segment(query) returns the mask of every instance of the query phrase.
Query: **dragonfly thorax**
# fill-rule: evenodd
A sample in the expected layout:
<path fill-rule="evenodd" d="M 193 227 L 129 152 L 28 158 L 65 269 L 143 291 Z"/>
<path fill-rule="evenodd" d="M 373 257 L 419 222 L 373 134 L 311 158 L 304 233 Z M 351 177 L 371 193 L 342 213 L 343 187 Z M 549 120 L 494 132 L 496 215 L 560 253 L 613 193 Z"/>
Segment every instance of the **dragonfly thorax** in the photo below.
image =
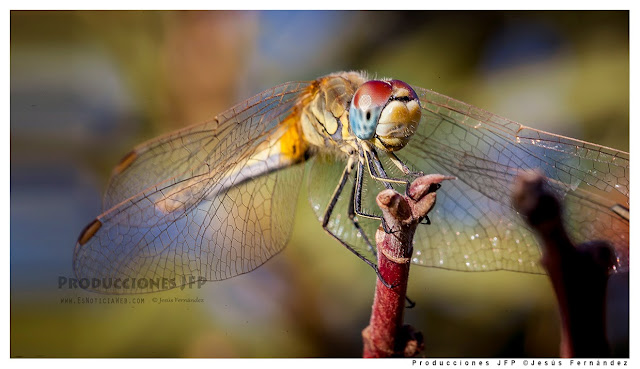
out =
<path fill-rule="evenodd" d="M 377 147 L 385 151 L 396 151 L 404 147 L 415 132 L 421 117 L 421 110 L 417 93 L 407 84 L 398 80 L 383 81 L 377 80 L 371 80 L 361 85 L 354 94 L 349 111 L 349 125 L 354 135 L 361 140 L 371 141 Z"/>

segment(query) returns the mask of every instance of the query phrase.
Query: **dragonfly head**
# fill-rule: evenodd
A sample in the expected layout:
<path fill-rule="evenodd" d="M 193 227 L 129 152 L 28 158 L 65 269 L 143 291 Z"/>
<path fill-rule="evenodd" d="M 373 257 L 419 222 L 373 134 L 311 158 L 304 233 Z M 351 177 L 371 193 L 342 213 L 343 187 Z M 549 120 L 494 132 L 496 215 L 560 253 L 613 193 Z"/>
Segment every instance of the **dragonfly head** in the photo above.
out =
<path fill-rule="evenodd" d="M 349 115 L 350 126 L 355 136 L 362 140 L 373 140 L 375 145 L 379 148 L 386 151 L 395 151 L 404 147 L 415 132 L 421 117 L 421 110 L 418 95 L 407 83 L 397 80 L 382 81 L 378 80 L 372 80 L 361 85 L 355 93 L 350 106 Z"/>

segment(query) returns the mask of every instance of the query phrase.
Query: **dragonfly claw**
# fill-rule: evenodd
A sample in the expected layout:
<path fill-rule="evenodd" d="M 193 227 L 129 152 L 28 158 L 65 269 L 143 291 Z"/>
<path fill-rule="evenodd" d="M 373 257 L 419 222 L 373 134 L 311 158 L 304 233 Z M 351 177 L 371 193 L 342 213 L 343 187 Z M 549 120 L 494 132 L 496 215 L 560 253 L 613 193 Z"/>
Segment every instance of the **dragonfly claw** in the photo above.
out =
<path fill-rule="evenodd" d="M 416 303 L 413 301 L 407 296 L 405 296 L 405 298 L 407 302 L 408 305 L 404 307 L 407 309 L 411 309 L 415 307 Z"/>
<path fill-rule="evenodd" d="M 387 234 L 393 234 L 398 232 L 400 230 L 394 230 L 390 228 L 384 218 L 381 218 L 381 224 L 383 231 Z"/>
<path fill-rule="evenodd" d="M 390 289 L 396 288 L 395 287 L 399 284 L 391 284 L 386 281 L 381 274 L 378 267 L 376 267 L 378 266 L 374 267 L 376 274 L 381 283 L 386 287 Z"/>

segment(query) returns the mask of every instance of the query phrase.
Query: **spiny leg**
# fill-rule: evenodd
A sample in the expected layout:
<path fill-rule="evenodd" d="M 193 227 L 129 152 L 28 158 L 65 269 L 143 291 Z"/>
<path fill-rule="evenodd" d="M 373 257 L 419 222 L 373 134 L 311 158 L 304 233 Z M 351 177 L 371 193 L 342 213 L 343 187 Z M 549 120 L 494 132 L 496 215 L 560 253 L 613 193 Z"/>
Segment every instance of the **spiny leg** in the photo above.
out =
<path fill-rule="evenodd" d="M 364 160 L 361 153 L 361 159 L 358 166 L 356 184 L 353 189 L 352 200 L 354 205 L 359 208 L 361 207 L 362 178 L 364 170 L 362 161 Z M 386 234 L 391 234 L 396 232 L 391 230 L 386 223 L 385 219 L 382 217 L 376 217 L 381 220 L 382 227 Z M 408 296 L 404 296 L 408 304 L 406 307 L 408 309 L 415 307 L 415 302 L 411 300 Z M 379 169 L 385 177 L 386 174 L 382 165 L 376 156 L 376 159 L 379 165 Z M 349 210 L 350 214 L 353 212 L 357 213 L 357 211 L 350 206 Z"/>
<path fill-rule="evenodd" d="M 362 181 L 363 165 L 361 161 L 359 161 L 358 164 L 356 184 L 352 188 L 348 211 L 349 217 L 354 225 L 358 230 L 369 247 L 377 257 L 377 248 L 372 245 L 366 234 L 362 229 L 357 219 L 355 218 L 356 214 L 355 207 L 356 205 L 361 206 L 360 202 L 361 200 Z M 415 303 L 408 296 L 404 296 L 408 304 L 406 307 L 408 309 L 415 307 Z M 380 217 L 380 219 L 383 223 L 383 228 L 385 227 L 384 218 Z M 382 278 L 381 280 L 386 287 L 385 281 Z"/>
<path fill-rule="evenodd" d="M 397 156 L 394 152 L 388 151 L 390 152 L 386 152 L 386 153 L 392 162 L 406 175 L 415 176 L 415 177 L 419 177 L 424 175 L 424 172 L 420 171 L 415 172 L 409 169 L 409 167 L 399 158 Z"/>
<path fill-rule="evenodd" d="M 403 183 L 405 186 L 405 194 L 409 195 L 409 191 L 410 181 L 406 180 L 399 179 L 393 178 L 389 178 L 386 173 L 383 166 L 378 157 L 377 152 L 375 148 L 370 152 L 373 157 L 371 160 L 378 169 L 379 176 L 389 181 L 392 181 L 396 183 Z M 387 152 L 388 156 L 395 165 L 404 173 L 408 175 L 414 175 L 406 165 L 398 158 L 391 152 Z M 409 196 L 413 200 L 417 201 L 410 196 Z M 380 180 L 382 179 L 376 178 Z"/>
<path fill-rule="evenodd" d="M 416 178 L 419 177 L 424 176 L 424 172 L 420 171 L 413 171 L 392 151 L 387 151 L 385 152 L 394 165 L 401 171 L 406 175 L 412 176 Z M 406 184 L 406 188 L 405 193 L 407 193 L 410 184 L 407 180 Z M 378 137 L 377 139 L 384 145 Z M 374 153 L 378 154 L 376 153 L 374 147 Z"/>
<path fill-rule="evenodd" d="M 358 230 L 362 236 L 367 245 L 377 257 L 377 250 L 370 241 L 364 231 L 361 227 L 356 216 L 357 215 L 378 219 L 378 218 L 382 219 L 381 217 L 366 215 L 362 213 L 358 214 L 355 209 L 356 201 L 358 201 L 358 206 L 360 206 L 361 196 L 361 182 L 362 164 L 363 163 L 359 162 L 357 172 L 357 176 L 360 178 L 356 178 L 356 182 L 352 188 L 350 198 L 349 200 L 348 215 L 353 224 Z"/>
<path fill-rule="evenodd" d="M 362 189 L 363 183 L 364 163 L 364 157 L 361 151 L 356 174 L 356 182 L 354 188 L 354 196 L 353 201 L 355 209 L 354 210 L 355 214 L 361 217 L 383 221 L 384 221 L 382 216 L 374 215 L 365 213 L 362 209 Z"/>
<path fill-rule="evenodd" d="M 408 185 L 408 181 L 403 179 L 389 178 L 386 173 L 377 155 L 375 148 L 371 149 L 363 145 L 364 156 L 370 176 L 374 179 L 379 181 L 383 183 L 387 189 L 393 189 L 391 183 L 395 183 Z"/>
<path fill-rule="evenodd" d="M 387 189 L 393 189 L 391 183 L 409 185 L 409 181 L 403 178 L 392 178 L 388 177 L 384 168 L 378 157 L 375 147 L 371 147 L 367 142 L 358 142 L 358 146 L 361 160 L 366 161 L 367 168 L 369 172 L 370 177 L 384 184 Z"/>
<path fill-rule="evenodd" d="M 391 178 L 388 177 L 374 147 L 373 149 L 365 152 L 371 177 L 384 183 L 386 187 L 392 189 L 390 183 L 395 183 L 404 184 L 405 188 L 405 195 L 409 197 L 412 201 L 416 201 L 419 199 L 415 199 L 409 194 L 409 189 L 411 182 L 405 179 Z M 394 156 L 389 155 L 390 159 L 406 174 L 410 174 L 414 175 L 419 173 L 411 172 L 407 166 L 393 153 L 389 152 L 388 154 L 392 154 Z M 376 169 L 377 175 L 373 173 L 372 162 Z M 386 227 L 384 223 L 382 227 Z"/>
<path fill-rule="evenodd" d="M 410 181 L 398 178 L 389 178 L 386 173 L 377 153 L 376 149 L 365 144 L 363 148 L 367 155 L 367 162 L 370 173 L 373 178 L 381 181 L 394 183 L 405 184 L 405 194 L 408 194 L 408 189 L 410 185 Z M 391 151 L 385 152 L 394 165 L 406 175 L 417 177 L 415 178 L 425 175 L 422 171 L 415 172 L 410 170 L 408 166 Z M 373 174 L 371 163 L 375 165 L 377 169 L 378 175 Z"/>
<path fill-rule="evenodd" d="M 370 174 L 373 178 L 380 181 L 384 184 L 387 189 L 393 189 L 388 177 L 374 149 L 371 154 L 373 157 L 372 159 L 369 152 L 365 152 L 365 156 L 366 156 Z M 376 167 L 372 169 L 372 165 Z"/>
<path fill-rule="evenodd" d="M 355 192 L 354 197 L 354 213 L 359 216 L 362 217 L 379 220 L 385 233 L 390 234 L 396 232 L 389 228 L 385 220 L 382 216 L 373 215 L 369 214 L 363 212 L 362 207 L 362 188 L 364 168 L 364 163 L 363 165 L 364 158 L 361 153 L 361 159 L 358 163 L 358 168 L 356 176 L 356 183 L 354 188 Z"/>
<path fill-rule="evenodd" d="M 410 181 L 402 179 L 390 178 L 387 175 L 374 147 L 370 149 L 363 144 L 364 153 L 370 174 L 372 178 L 383 182 L 387 188 L 392 188 L 390 183 L 400 183 L 405 185 L 405 195 L 414 201 L 419 200 L 412 197 L 409 192 Z M 406 174 L 411 175 L 423 175 L 423 172 L 412 172 L 396 155 L 391 152 L 388 152 L 390 158 L 394 164 Z M 381 219 L 383 228 L 386 233 L 394 233 L 387 225 L 383 218 Z M 426 216 L 421 220 L 420 224 L 430 225 L 430 219 Z M 437 187 L 429 192 L 436 191 L 439 186 Z"/>
<path fill-rule="evenodd" d="M 383 183 L 387 189 L 393 189 L 391 183 L 396 183 L 405 184 L 407 189 L 410 184 L 408 181 L 401 179 L 394 179 L 388 177 L 381 162 L 380 162 L 374 147 L 374 149 L 370 151 L 364 150 L 364 159 L 367 163 L 367 166 L 369 171 L 370 177 Z M 375 217 L 381 220 L 383 230 L 388 234 L 395 233 L 387 224 L 383 217 Z M 362 184 L 362 171 L 359 171 L 358 182 L 358 193 L 360 193 Z M 358 195 L 358 201 L 356 204 L 356 213 L 361 216 L 361 211 L 360 206 L 361 200 Z M 366 214 L 362 214 L 369 217 L 374 217 Z M 373 158 L 368 155 L 372 154 Z M 359 168 L 360 170 L 363 164 Z"/>
<path fill-rule="evenodd" d="M 349 159 L 347 164 L 344 169 L 339 182 L 325 211 L 322 224 L 323 229 L 342 244 L 346 248 L 357 256 L 366 263 L 373 268 L 380 281 L 388 288 L 393 288 L 394 286 L 385 281 L 376 265 L 362 255 L 332 232 L 328 227 L 328 223 L 330 219 L 331 215 L 339 197 L 342 192 L 354 165 L 353 155 Z M 358 225 L 358 230 L 362 236 L 367 237 Z M 370 246 L 368 239 L 367 242 Z"/>
<path fill-rule="evenodd" d="M 410 170 L 408 166 L 399 158 L 394 153 L 389 151 L 390 152 L 386 152 L 389 158 L 392 162 L 397 167 L 406 175 L 414 176 L 416 178 L 424 175 L 424 172 L 420 171 L 415 172 Z M 408 180 L 405 187 L 405 195 L 409 197 L 412 201 L 418 201 L 418 199 L 414 199 L 409 192 L 410 183 Z M 424 224 L 429 225 L 430 221 L 428 217 L 424 217 L 426 218 L 419 224 Z M 432 190 L 434 191 L 438 189 L 439 185 L 438 187 Z M 432 192 L 431 190 L 428 192 Z"/>

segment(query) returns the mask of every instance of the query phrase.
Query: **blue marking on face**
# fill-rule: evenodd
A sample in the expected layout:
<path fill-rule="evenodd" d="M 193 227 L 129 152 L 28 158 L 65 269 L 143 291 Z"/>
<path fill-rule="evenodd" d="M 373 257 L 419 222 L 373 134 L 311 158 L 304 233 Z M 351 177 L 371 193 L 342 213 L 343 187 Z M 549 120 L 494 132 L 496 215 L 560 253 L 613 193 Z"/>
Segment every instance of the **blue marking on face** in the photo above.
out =
<path fill-rule="evenodd" d="M 383 106 L 371 106 L 364 111 L 355 107 L 352 103 L 349 110 L 349 120 L 351 129 L 356 137 L 363 140 L 368 140 L 374 137 L 378 122 Z"/>

